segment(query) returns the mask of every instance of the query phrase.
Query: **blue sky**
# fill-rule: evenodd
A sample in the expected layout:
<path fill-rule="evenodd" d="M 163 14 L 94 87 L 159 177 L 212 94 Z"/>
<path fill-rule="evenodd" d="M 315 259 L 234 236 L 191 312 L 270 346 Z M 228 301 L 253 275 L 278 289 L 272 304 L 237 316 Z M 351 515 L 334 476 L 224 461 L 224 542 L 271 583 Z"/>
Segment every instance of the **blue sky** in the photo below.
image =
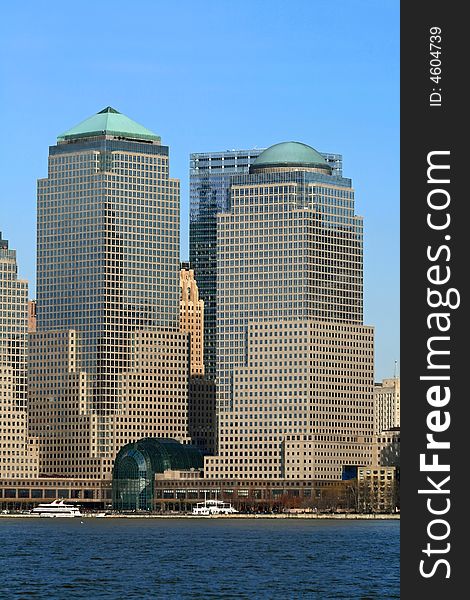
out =
<path fill-rule="evenodd" d="M 394 375 L 394 362 L 399 356 L 399 0 L 337 0 L 331 3 L 320 0 L 198 1 L 113 1 L 72 3 L 51 1 L 43 3 L 25 1 L 4 6 L 0 31 L 0 96 L 2 139 L 0 158 L 3 173 L 0 191 L 0 230 L 17 251 L 20 275 L 28 280 L 34 297 L 35 265 L 36 180 L 47 175 L 48 146 L 55 143 L 56 136 L 109 104 L 160 135 L 170 150 L 170 173 L 181 180 L 181 257 L 188 258 L 189 183 L 189 153 L 240 148 L 263 147 L 285 140 L 303 141 L 321 151 L 343 153 L 343 175 L 352 178 L 356 194 L 356 211 L 365 218 L 365 323 L 376 327 L 376 379 Z"/>

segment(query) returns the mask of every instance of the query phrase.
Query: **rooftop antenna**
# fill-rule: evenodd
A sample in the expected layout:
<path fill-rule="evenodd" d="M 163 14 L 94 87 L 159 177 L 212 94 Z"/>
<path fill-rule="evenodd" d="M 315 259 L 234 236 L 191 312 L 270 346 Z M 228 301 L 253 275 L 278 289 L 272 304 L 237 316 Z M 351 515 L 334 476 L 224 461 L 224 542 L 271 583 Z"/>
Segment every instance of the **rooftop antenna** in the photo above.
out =
<path fill-rule="evenodd" d="M 397 360 L 395 360 L 394 363 L 394 379 L 396 379 L 397 375 Z"/>

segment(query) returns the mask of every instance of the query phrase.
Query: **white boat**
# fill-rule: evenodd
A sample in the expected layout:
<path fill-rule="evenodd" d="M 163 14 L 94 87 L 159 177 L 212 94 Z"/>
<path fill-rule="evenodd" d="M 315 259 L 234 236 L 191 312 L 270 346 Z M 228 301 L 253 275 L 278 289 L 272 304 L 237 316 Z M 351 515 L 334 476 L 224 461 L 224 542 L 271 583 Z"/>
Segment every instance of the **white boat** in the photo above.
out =
<path fill-rule="evenodd" d="M 204 516 L 219 515 L 225 515 L 239 513 L 230 503 L 217 500 L 208 500 L 205 498 L 204 502 L 199 503 L 193 508 L 192 513 L 194 515 Z"/>
<path fill-rule="evenodd" d="M 54 500 L 53 502 L 40 504 L 32 510 L 32 514 L 39 514 L 40 517 L 82 517 L 78 506 L 65 504 L 63 500 Z"/>

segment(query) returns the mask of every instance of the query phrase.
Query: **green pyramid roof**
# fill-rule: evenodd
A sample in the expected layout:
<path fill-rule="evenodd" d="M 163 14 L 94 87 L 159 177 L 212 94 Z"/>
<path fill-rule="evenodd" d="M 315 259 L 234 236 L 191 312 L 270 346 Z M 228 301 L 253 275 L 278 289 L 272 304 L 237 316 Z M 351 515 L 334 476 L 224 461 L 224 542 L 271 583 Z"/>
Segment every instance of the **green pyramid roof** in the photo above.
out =
<path fill-rule="evenodd" d="M 253 169 L 259 168 L 279 166 L 293 166 L 316 167 L 323 167 L 330 168 L 327 162 L 320 153 L 310 146 L 299 142 L 290 141 L 276 144 L 263 151 L 252 164 Z"/>
<path fill-rule="evenodd" d="M 74 127 L 59 136 L 57 141 L 65 141 L 73 139 L 84 138 L 106 135 L 106 134 L 128 138 L 152 141 L 160 141 L 160 137 L 141 125 L 122 114 L 113 108 L 109 106 L 96 114 L 86 119 Z"/>

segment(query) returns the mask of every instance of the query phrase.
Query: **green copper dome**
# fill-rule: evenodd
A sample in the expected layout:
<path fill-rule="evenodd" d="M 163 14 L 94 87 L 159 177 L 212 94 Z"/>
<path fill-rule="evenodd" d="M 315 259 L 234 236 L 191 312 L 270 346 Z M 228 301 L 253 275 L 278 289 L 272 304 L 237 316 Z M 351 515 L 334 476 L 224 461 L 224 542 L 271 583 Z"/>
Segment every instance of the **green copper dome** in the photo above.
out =
<path fill-rule="evenodd" d="M 252 164 L 252 171 L 263 168 L 278 167 L 296 167 L 319 168 L 326 169 L 331 172 L 331 168 L 321 154 L 312 147 L 302 143 L 293 141 L 289 141 L 276 144 L 268 148 L 261 153 Z"/>
<path fill-rule="evenodd" d="M 160 137 L 141 125 L 122 114 L 113 108 L 108 106 L 103 110 L 83 121 L 71 129 L 57 137 L 58 141 L 66 141 L 76 139 L 108 135 L 140 140 L 153 141 L 160 141 Z"/>

